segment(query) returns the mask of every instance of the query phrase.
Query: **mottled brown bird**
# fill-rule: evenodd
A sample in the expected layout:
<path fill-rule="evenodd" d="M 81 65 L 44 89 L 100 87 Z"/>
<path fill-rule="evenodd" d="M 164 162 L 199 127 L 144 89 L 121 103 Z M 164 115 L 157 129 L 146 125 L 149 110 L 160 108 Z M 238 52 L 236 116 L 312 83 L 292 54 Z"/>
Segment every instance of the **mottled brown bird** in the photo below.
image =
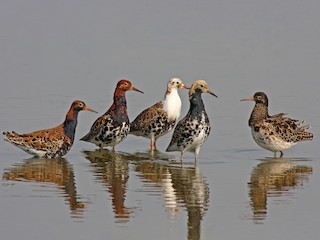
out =
<path fill-rule="evenodd" d="M 303 121 L 292 119 L 285 116 L 286 114 L 282 113 L 270 116 L 268 112 L 268 98 L 266 94 L 262 92 L 256 92 L 253 97 L 245 98 L 240 101 L 255 101 L 255 105 L 252 112 L 249 120 L 249 124 L 253 138 L 258 145 L 270 151 L 274 152 L 274 157 L 276 157 L 276 152 L 280 152 L 280 157 L 284 156 L 283 155 L 283 151 L 289 148 L 297 143 L 301 141 L 309 140 L 313 140 L 313 134 L 306 131 L 309 129 L 309 125 L 305 125 Z"/>
<path fill-rule="evenodd" d="M 172 130 L 180 114 L 181 110 L 181 100 L 178 93 L 178 88 L 190 88 L 183 84 L 181 79 L 177 78 L 173 78 L 168 82 L 164 100 L 157 103 L 141 112 L 136 118 L 130 125 L 130 133 L 137 136 L 141 136 L 150 139 L 150 149 L 156 149 L 156 142 L 158 138 L 166 134 Z"/>
<path fill-rule="evenodd" d="M 46 129 L 24 134 L 19 134 L 15 132 L 3 132 L 4 137 L 5 135 L 5 140 L 20 148 L 26 152 L 40 158 L 55 158 L 60 157 L 66 154 L 71 148 L 73 144 L 77 123 L 77 119 L 79 111 L 84 110 L 95 112 L 97 112 L 87 107 L 85 103 L 76 99 L 72 104 L 67 114 L 64 122 L 58 126 L 54 128 Z"/>

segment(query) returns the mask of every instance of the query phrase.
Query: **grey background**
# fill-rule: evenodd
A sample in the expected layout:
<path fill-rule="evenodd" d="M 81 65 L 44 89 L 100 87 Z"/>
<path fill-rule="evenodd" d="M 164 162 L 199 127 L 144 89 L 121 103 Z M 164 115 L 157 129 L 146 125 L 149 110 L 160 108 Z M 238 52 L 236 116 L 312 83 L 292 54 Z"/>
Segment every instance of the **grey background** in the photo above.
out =
<path fill-rule="evenodd" d="M 199 168 L 210 188 L 210 199 L 209 208 L 202 222 L 201 233 L 202 239 L 317 239 L 319 235 L 318 223 L 319 213 L 318 168 L 319 95 L 320 37 L 320 2 L 315 0 L 244 0 L 184 1 L 112 0 L 59 0 L 55 1 L 43 0 L 0 0 L 0 107 L 1 111 L 0 130 L 15 130 L 19 132 L 26 132 L 57 125 L 63 121 L 65 113 L 74 99 L 81 99 L 101 114 L 111 105 L 114 88 L 118 80 L 123 78 L 130 79 L 144 94 L 133 92 L 127 94 L 129 118 L 133 119 L 139 112 L 162 98 L 168 81 L 172 77 L 180 77 L 188 86 L 197 79 L 206 79 L 211 89 L 220 97 L 203 96 L 214 131 L 201 151 Z M 70 217 L 64 202 L 54 190 L 44 190 L 31 182 L 12 183 L 2 180 L 0 228 L 4 239 L 102 239 L 186 239 L 186 217 L 183 213 L 180 218 L 173 222 L 166 217 L 160 195 L 155 199 L 141 193 L 141 189 L 147 191 L 135 172 L 131 171 L 127 200 L 130 206 L 139 206 L 131 221 L 122 225 L 114 222 L 109 196 L 91 174 L 90 166 L 80 153 L 84 149 L 94 149 L 93 145 L 76 141 L 74 147 L 66 157 L 74 168 L 78 191 L 84 200 L 90 202 L 83 218 L 78 222 Z M 247 123 L 253 104 L 238 102 L 242 98 L 252 96 L 255 91 L 264 91 L 270 96 L 270 113 L 287 112 L 294 118 L 305 119 L 311 124 L 315 137 L 313 142 L 300 144 L 285 154 L 294 160 L 313 167 L 313 173 L 308 181 L 268 205 L 268 215 L 262 225 L 252 221 L 247 185 L 252 170 L 263 158 L 273 156 L 270 152 L 261 149 L 253 142 Z M 1 159 L 0 168 L 6 169 L 28 157 L 25 153 L 4 142 L 0 142 Z M 116 148 L 127 153 L 148 149 L 147 139 L 130 137 Z M 77 132 L 77 140 L 87 132 L 97 115 L 81 112 Z M 182 117 L 188 109 L 187 91 L 181 90 L 180 94 L 183 101 Z M 164 152 L 171 135 L 159 139 L 159 149 Z M 193 155 L 186 155 L 186 166 L 193 164 Z"/>

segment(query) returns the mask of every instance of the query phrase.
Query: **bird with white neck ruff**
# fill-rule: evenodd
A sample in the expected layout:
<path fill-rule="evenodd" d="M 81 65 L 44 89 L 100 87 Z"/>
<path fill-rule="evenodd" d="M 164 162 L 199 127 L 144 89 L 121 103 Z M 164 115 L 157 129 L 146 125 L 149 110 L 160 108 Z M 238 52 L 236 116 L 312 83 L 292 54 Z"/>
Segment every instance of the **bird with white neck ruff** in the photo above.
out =
<path fill-rule="evenodd" d="M 183 88 L 189 89 L 190 88 L 183 84 L 181 79 L 177 78 L 173 78 L 168 82 L 164 100 L 158 102 L 152 106 L 142 111 L 130 125 L 130 134 L 137 136 L 141 136 L 150 139 L 150 149 L 156 149 L 156 142 L 158 138 L 166 134 L 172 130 L 180 114 L 181 110 L 181 101 L 180 97 L 178 93 L 178 89 Z"/>
<path fill-rule="evenodd" d="M 208 84 L 203 80 L 198 80 L 193 83 L 189 92 L 190 107 L 186 116 L 181 120 L 180 120 L 175 128 L 171 141 L 166 151 L 168 152 L 175 151 L 181 151 L 180 161 L 183 162 L 183 155 L 185 151 L 194 152 L 195 156 L 195 162 L 196 162 L 202 145 L 206 140 L 210 134 L 211 126 L 204 105 L 201 95 L 203 93 L 208 93 L 216 97 L 217 97 L 213 92 L 209 90 Z"/>

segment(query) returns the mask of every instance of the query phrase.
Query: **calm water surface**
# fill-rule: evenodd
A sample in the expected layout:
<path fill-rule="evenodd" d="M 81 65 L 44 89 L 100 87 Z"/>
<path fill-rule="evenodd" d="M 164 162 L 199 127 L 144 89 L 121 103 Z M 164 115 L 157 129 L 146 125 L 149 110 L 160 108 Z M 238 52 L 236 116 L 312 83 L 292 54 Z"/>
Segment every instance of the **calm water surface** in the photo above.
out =
<path fill-rule="evenodd" d="M 185 162 L 181 165 L 179 161 L 179 153 L 169 153 L 163 152 L 170 139 L 170 134 L 159 140 L 158 151 L 148 151 L 148 140 L 130 136 L 113 152 L 107 149 L 99 150 L 92 145 L 76 141 L 73 148 L 63 159 L 39 159 L 31 158 L 23 152 L 5 141 L 1 143 L 1 162 L 2 176 L 0 193 L 2 209 L 1 225 L 6 239 L 15 239 L 25 237 L 29 239 L 44 236 L 48 239 L 64 238 L 79 239 L 93 238 L 98 239 L 109 235 L 111 239 L 124 239 L 128 237 L 132 239 L 212 239 L 216 235 L 220 239 L 229 239 L 240 235 L 242 239 L 254 239 L 259 236 L 264 239 L 281 237 L 299 239 L 306 235 L 315 240 L 318 233 L 316 223 L 306 224 L 305 219 L 312 219 L 316 222 L 319 215 L 317 205 L 320 195 L 317 189 L 318 171 L 317 145 L 316 141 L 300 144 L 287 151 L 282 159 L 270 158 L 273 154 L 256 146 L 251 137 L 250 130 L 246 125 L 248 116 L 243 116 L 242 127 L 232 126 L 233 118 L 223 115 L 216 117 L 213 110 L 210 114 L 215 128 L 201 151 L 199 163 L 194 163 L 193 154 L 186 154 Z M 34 129 L 34 125 L 43 126 L 53 118 L 57 121 L 63 117 L 53 117 L 48 112 L 48 119 L 42 116 L 43 123 L 38 123 L 32 114 L 21 114 L 19 118 L 11 121 L 9 116 L 25 109 L 20 103 L 27 101 L 18 97 L 15 101 L 15 107 L 4 107 L 3 111 L 7 111 L 5 123 L 7 129 L 23 130 L 18 122 L 23 121 L 27 129 Z M 90 124 L 97 116 L 83 111 L 79 116 L 77 139 L 85 134 Z M 39 107 L 51 104 L 65 111 L 69 107 L 62 107 L 49 99 L 48 102 L 40 103 L 34 100 L 33 104 Z M 204 97 L 210 112 L 218 104 L 214 98 Z M 251 107 L 235 102 L 235 109 L 241 106 L 243 112 L 250 113 Z M 140 98 L 129 93 L 129 101 Z M 7 102 L 12 104 L 10 97 Z M 132 105 L 130 112 L 134 112 Z"/>
<path fill-rule="evenodd" d="M 0 1 L 0 58 L 1 86 L 0 91 L 1 131 L 27 132 L 56 126 L 62 122 L 73 100 L 80 99 L 100 113 L 80 112 L 74 147 L 61 159 L 35 159 L 7 142 L 0 141 L 0 238 L 8 240 L 25 239 L 67 239 L 71 240 L 94 239 L 195 239 L 224 239 L 267 240 L 271 239 L 314 240 L 319 239 L 320 195 L 319 187 L 320 179 L 319 138 L 320 120 L 319 74 L 320 57 L 319 3 L 315 1 L 210 1 L 200 3 L 193 1 L 162 1 L 152 4 L 148 0 L 130 1 L 24 1 Z M 94 145 L 78 141 L 89 129 L 95 119 L 110 107 L 116 82 L 125 77 L 145 93 L 127 92 L 129 118 L 133 120 L 142 110 L 163 98 L 168 80 L 172 77 L 181 77 L 185 84 L 190 85 L 197 79 L 205 79 L 218 98 L 205 94 L 203 98 L 213 129 L 199 156 L 199 162 L 195 165 L 193 154 L 186 153 L 183 165 L 179 164 L 179 153 L 165 153 L 171 133 L 158 140 L 158 151 L 150 152 L 148 139 L 130 136 L 116 147 L 116 151 L 98 150 Z M 238 101 L 253 94 L 257 91 L 265 91 L 269 97 L 270 113 L 287 112 L 290 117 L 305 120 L 312 126 L 314 141 L 301 143 L 286 151 L 283 159 L 272 159 L 273 154 L 257 146 L 253 140 L 247 123 L 254 103 Z M 183 103 L 181 117 L 185 115 L 189 107 L 187 91 L 183 89 L 179 92 Z"/>

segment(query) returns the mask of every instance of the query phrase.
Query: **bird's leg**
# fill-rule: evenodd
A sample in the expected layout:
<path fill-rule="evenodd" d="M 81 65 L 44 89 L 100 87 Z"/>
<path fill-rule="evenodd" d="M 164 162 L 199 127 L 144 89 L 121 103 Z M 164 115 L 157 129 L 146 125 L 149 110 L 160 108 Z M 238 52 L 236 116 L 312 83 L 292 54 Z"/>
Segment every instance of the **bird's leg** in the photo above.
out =
<path fill-rule="evenodd" d="M 280 158 L 282 158 L 284 154 L 282 153 L 284 152 L 280 151 Z"/>
<path fill-rule="evenodd" d="M 276 152 L 274 152 L 274 158 L 277 158 Z"/>
<path fill-rule="evenodd" d="M 199 161 L 195 160 L 194 165 L 196 168 L 198 166 L 198 162 Z"/>
<path fill-rule="evenodd" d="M 152 156 L 151 160 L 155 160 L 154 159 L 155 152 L 154 149 L 151 148 L 150 150 L 151 158 Z"/>
<path fill-rule="evenodd" d="M 195 156 L 195 163 L 197 163 L 198 157 L 200 151 L 200 147 L 197 147 L 195 150 L 194 154 Z"/>
<path fill-rule="evenodd" d="M 154 137 L 152 134 L 150 141 L 150 150 L 156 149 L 156 142 Z"/>
<path fill-rule="evenodd" d="M 183 151 L 181 151 L 180 159 L 181 165 L 183 161 Z"/>
<path fill-rule="evenodd" d="M 115 146 L 112 146 L 112 150 L 114 153 L 115 149 Z"/>

